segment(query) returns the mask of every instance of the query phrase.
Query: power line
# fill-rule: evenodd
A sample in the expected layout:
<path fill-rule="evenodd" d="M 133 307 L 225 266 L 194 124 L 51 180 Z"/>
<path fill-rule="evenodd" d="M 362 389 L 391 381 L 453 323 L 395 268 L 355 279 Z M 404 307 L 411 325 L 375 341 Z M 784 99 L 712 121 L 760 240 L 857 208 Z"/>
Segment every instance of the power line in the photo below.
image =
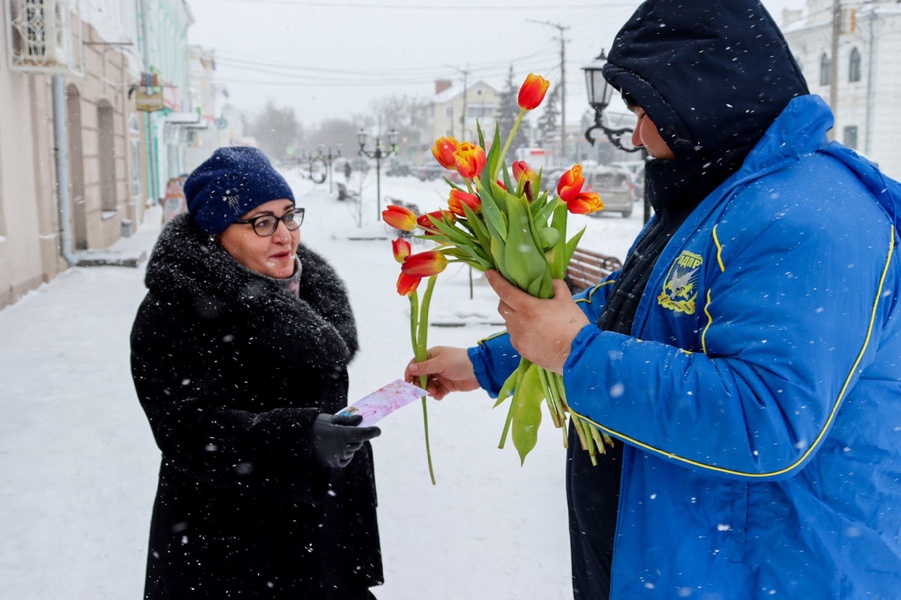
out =
<path fill-rule="evenodd" d="M 410 4 L 381 3 L 373 4 L 354 2 L 321 2 L 301 0 L 227 0 L 236 3 L 286 5 L 290 6 L 338 9 L 346 9 L 411 10 L 469 11 L 500 10 L 506 11 L 535 9 L 542 10 L 581 9 L 599 9 L 598 3 L 590 4 L 550 5 L 546 3 L 538 4 L 502 5 L 453 5 L 443 4 L 438 6 Z M 623 7 L 634 7 L 639 4 L 639 0 L 634 0 L 630 2 L 608 2 L 600 3 L 604 8 Z"/>

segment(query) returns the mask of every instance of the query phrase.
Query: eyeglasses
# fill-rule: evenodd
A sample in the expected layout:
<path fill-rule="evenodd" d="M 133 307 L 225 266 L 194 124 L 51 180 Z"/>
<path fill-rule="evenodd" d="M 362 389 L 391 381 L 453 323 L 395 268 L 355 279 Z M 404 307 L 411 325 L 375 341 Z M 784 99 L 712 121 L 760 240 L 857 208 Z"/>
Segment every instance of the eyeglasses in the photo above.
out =
<path fill-rule="evenodd" d="M 304 219 L 305 208 L 293 208 L 281 217 L 277 217 L 271 213 L 265 213 L 247 220 L 238 219 L 233 222 L 240 224 L 250 224 L 255 234 L 261 237 L 267 237 L 272 235 L 277 231 L 279 221 L 283 223 L 290 232 L 299 229 Z"/>

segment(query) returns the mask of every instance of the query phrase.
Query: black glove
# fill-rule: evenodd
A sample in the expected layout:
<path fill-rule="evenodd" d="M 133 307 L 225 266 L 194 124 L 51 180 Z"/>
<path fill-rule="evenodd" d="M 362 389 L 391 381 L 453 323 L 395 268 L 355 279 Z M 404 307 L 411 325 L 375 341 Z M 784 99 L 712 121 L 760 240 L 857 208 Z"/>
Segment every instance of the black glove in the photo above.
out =
<path fill-rule="evenodd" d="M 380 435 L 380 429 L 376 427 L 356 427 L 362 420 L 362 415 L 333 415 L 322 413 L 316 417 L 313 427 L 313 439 L 314 457 L 321 466 L 329 468 L 343 468 L 349 464 L 357 450 L 361 448 L 364 442 Z"/>

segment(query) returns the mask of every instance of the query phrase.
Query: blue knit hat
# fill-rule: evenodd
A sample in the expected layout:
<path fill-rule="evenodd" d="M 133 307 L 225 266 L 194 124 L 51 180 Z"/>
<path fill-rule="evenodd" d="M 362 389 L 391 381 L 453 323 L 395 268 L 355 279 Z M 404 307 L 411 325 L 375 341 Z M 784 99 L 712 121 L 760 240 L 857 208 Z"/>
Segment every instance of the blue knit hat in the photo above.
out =
<path fill-rule="evenodd" d="M 235 221 L 261 204 L 278 199 L 287 199 L 295 203 L 293 192 L 283 177 L 275 170 L 266 156 L 256 148 L 246 147 L 224 147 L 216 150 L 213 155 L 193 171 L 184 183 L 184 191 L 188 209 L 195 223 L 205 232 L 212 235 L 219 234 Z"/>

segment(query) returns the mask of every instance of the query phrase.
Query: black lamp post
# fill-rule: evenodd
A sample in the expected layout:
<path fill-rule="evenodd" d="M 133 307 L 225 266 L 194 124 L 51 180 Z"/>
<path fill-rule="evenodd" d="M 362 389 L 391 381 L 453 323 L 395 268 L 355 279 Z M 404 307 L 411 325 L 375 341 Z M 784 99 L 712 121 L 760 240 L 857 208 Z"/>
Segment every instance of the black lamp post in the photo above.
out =
<path fill-rule="evenodd" d="M 324 144 L 320 143 L 318 147 L 318 158 L 324 162 L 326 167 L 329 184 L 329 192 L 332 193 L 332 166 L 334 159 L 341 157 L 341 151 L 342 143 L 336 143 L 337 149 L 335 154 L 332 153 L 332 148 L 328 149 L 327 154 L 324 150 Z"/>
<path fill-rule="evenodd" d="M 393 129 L 388 132 L 388 136 L 389 146 L 387 150 L 383 149 L 380 144 L 380 139 L 376 137 L 374 150 L 369 151 L 365 149 L 368 138 L 368 132 L 362 128 L 357 133 L 359 145 L 359 154 L 376 160 L 377 172 L 377 221 L 381 218 L 380 163 L 382 159 L 389 157 L 397 152 L 397 148 L 398 132 Z"/>
<path fill-rule="evenodd" d="M 613 91 L 613 87 L 607 82 L 602 73 L 603 66 L 606 62 L 606 56 L 603 48 L 600 54 L 588 65 L 583 68 L 586 78 L 586 83 L 589 105 L 595 110 L 595 123 L 585 131 L 585 137 L 590 144 L 594 145 L 595 140 L 592 135 L 593 130 L 600 129 L 605 133 L 612 144 L 623 151 L 630 152 L 641 151 L 643 160 L 647 160 L 647 152 L 645 148 L 632 146 L 631 137 L 634 128 L 619 128 L 615 129 L 607 127 L 604 122 L 604 111 L 609 106 Z M 644 185 L 644 222 L 647 223 L 650 218 L 650 204 L 648 198 L 647 185 Z"/>

